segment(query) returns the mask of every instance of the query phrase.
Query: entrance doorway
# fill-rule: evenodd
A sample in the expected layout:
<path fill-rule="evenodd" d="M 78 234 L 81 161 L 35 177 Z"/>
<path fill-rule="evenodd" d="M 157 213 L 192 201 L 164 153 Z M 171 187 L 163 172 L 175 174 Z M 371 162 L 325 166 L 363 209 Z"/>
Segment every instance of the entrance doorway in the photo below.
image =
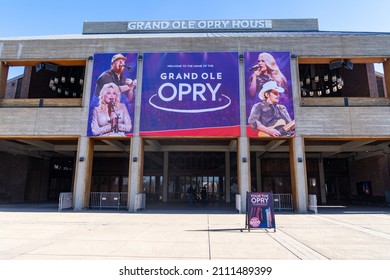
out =
<path fill-rule="evenodd" d="M 174 202 L 175 201 L 187 201 L 187 192 L 190 187 L 194 190 L 194 196 L 197 201 L 208 202 L 221 202 L 225 201 L 226 190 L 224 182 L 224 177 L 214 176 L 193 176 L 190 175 L 186 176 L 170 176 L 169 180 L 168 191 L 168 201 Z"/>
<path fill-rule="evenodd" d="M 190 187 L 194 190 L 196 203 L 211 206 L 219 206 L 231 204 L 230 193 L 230 189 L 231 181 L 227 182 L 227 178 L 236 178 L 237 170 L 237 153 L 235 152 L 197 152 L 193 151 L 179 152 L 167 152 L 164 157 L 164 152 L 145 152 L 144 162 L 142 192 L 146 193 L 146 199 L 148 204 L 154 206 L 158 203 L 159 207 L 163 208 L 170 207 L 176 207 L 180 205 L 186 205 L 188 202 L 188 191 Z"/>

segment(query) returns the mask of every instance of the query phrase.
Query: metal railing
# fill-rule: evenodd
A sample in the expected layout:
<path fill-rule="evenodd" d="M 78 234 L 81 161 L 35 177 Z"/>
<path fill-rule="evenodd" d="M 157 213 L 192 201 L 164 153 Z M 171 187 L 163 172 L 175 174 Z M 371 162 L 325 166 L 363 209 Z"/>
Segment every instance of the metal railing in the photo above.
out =
<path fill-rule="evenodd" d="M 119 210 L 120 209 L 126 209 L 127 207 L 127 199 L 128 193 L 126 192 L 91 192 L 90 197 L 90 208 L 95 209 L 110 209 L 110 208 Z"/>
<path fill-rule="evenodd" d="M 65 209 L 69 209 L 72 208 L 72 199 L 73 197 L 72 192 L 63 192 L 65 193 L 60 193 L 59 198 L 58 212 L 59 211 L 61 211 Z"/>
<path fill-rule="evenodd" d="M 293 211 L 292 195 L 290 194 L 273 194 L 274 204 L 274 210 L 277 211 Z"/>
<path fill-rule="evenodd" d="M 128 192 L 91 192 L 90 199 L 90 208 L 95 209 L 127 209 L 127 204 Z M 273 194 L 274 204 L 274 211 L 293 211 L 292 194 Z M 66 193 L 60 193 L 59 200 L 59 206 L 58 211 L 72 208 L 72 195 L 71 191 Z M 236 203 L 237 201 L 241 202 L 241 199 L 236 199 Z M 241 207 L 236 205 L 238 211 Z"/>

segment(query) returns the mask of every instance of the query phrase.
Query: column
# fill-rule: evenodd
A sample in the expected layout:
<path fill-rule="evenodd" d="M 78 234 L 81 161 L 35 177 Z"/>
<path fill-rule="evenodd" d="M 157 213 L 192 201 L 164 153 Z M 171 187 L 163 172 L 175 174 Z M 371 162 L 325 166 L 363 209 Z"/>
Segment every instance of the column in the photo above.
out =
<path fill-rule="evenodd" d="M 308 197 L 307 184 L 306 167 L 305 158 L 304 141 L 303 137 L 299 134 L 299 120 L 296 119 L 299 111 L 298 109 L 300 106 L 300 102 L 299 71 L 299 66 L 298 61 L 295 56 L 291 57 L 292 84 L 294 109 L 296 122 L 297 123 L 296 136 L 289 141 L 290 147 L 290 169 L 292 189 L 293 203 L 294 210 L 295 210 L 301 213 L 307 213 L 308 207 Z"/>
<path fill-rule="evenodd" d="M 308 203 L 307 181 L 306 170 L 305 156 L 304 147 L 304 142 L 302 136 L 295 136 L 290 143 L 290 158 L 292 185 L 292 191 L 294 208 L 300 213 L 307 213 Z"/>
<path fill-rule="evenodd" d="M 135 203 L 136 193 L 141 192 L 142 184 L 142 170 L 144 158 L 143 155 L 143 141 L 139 134 L 140 111 L 141 99 L 141 87 L 137 86 L 135 94 L 135 105 L 134 112 L 133 129 L 134 133 L 132 138 L 130 147 L 129 170 L 129 177 L 128 200 L 128 212 L 135 212 Z M 138 58 L 137 77 L 138 81 L 142 80 L 142 69 L 143 71 L 142 57 L 140 54 Z"/>
<path fill-rule="evenodd" d="M 82 104 L 83 108 L 89 108 L 90 104 L 90 95 L 92 83 L 93 65 L 93 60 L 91 56 L 87 61 L 85 71 L 85 73 L 84 82 L 85 80 L 83 92 Z"/>
<path fill-rule="evenodd" d="M 238 138 L 237 165 L 238 171 L 237 169 L 238 179 L 239 193 L 241 196 L 241 209 L 239 209 L 239 213 L 246 213 L 246 198 L 247 192 L 251 190 L 250 173 L 250 159 L 249 157 L 250 153 L 249 140 L 246 136 L 246 126 L 247 122 L 246 111 L 246 104 L 245 87 L 246 83 L 245 78 L 245 74 L 243 58 L 243 54 L 240 54 L 240 60 L 239 67 L 240 75 L 239 79 L 240 83 L 240 130 L 242 136 Z"/>
<path fill-rule="evenodd" d="M 140 136 L 133 136 L 131 143 L 129 169 L 129 179 L 128 202 L 128 212 L 135 212 L 135 202 L 136 194 L 141 192 L 142 185 L 141 174 L 143 162 L 142 149 L 142 140 Z"/>
<path fill-rule="evenodd" d="M 239 175 L 238 177 L 239 191 L 241 198 L 241 209 L 239 209 L 239 213 L 246 213 L 246 196 L 248 191 L 250 191 L 250 175 L 249 160 L 250 162 L 249 155 L 249 142 L 248 138 L 244 137 L 239 137 L 239 141 L 237 158 L 238 164 L 237 162 Z"/>
<path fill-rule="evenodd" d="M 86 136 L 79 137 L 78 146 L 75 167 L 75 177 L 73 193 L 73 199 L 74 211 L 80 211 L 84 208 L 87 208 L 89 205 L 90 192 L 91 180 L 93 157 L 93 142 Z"/>
<path fill-rule="evenodd" d="M 385 97 L 390 97 L 390 59 L 386 59 L 383 63 L 384 76 L 385 90 Z"/>
<path fill-rule="evenodd" d="M 79 139 L 76 159 L 75 166 L 75 179 L 74 184 L 73 197 L 74 211 L 80 211 L 84 208 L 89 207 L 90 192 L 93 160 L 94 141 L 85 136 L 81 136 Z M 87 92 L 90 92 L 91 86 L 92 75 L 93 65 L 93 60 L 87 60 L 84 80 L 85 82 L 83 92 L 84 92 L 82 100 L 84 108 L 89 108 L 90 96 Z"/>

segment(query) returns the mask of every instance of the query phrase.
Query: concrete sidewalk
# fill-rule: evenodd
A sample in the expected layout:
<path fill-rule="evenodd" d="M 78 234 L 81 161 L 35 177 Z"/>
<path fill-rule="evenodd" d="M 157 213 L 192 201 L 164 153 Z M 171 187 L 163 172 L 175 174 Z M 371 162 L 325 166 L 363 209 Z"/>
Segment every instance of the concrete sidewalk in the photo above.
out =
<path fill-rule="evenodd" d="M 152 260 L 160 259 L 171 260 L 181 259 L 187 260 L 248 259 L 283 260 L 390 260 L 390 207 L 376 208 L 319 208 L 319 214 L 275 213 L 276 231 L 254 230 L 248 232 L 245 228 L 245 214 L 223 213 L 201 211 L 189 212 L 167 211 L 163 213 L 149 212 L 136 213 L 103 211 L 67 212 L 22 210 L 14 211 L 0 206 L 0 260 L 121 260 L 125 259 Z"/>

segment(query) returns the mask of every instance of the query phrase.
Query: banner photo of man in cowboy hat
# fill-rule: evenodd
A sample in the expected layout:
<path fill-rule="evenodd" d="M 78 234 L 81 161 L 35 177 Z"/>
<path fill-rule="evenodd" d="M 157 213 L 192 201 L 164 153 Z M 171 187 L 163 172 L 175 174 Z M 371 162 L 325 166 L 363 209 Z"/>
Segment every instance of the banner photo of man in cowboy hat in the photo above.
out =
<path fill-rule="evenodd" d="M 291 81 L 290 58 L 290 53 L 286 52 L 280 52 L 268 53 L 262 52 L 258 53 L 248 52 L 244 54 L 244 60 L 246 72 L 246 79 L 248 82 L 246 89 L 247 124 L 247 137 L 291 137 L 295 135 L 295 126 L 293 104 Z M 257 63 L 252 62 L 257 58 Z"/>

